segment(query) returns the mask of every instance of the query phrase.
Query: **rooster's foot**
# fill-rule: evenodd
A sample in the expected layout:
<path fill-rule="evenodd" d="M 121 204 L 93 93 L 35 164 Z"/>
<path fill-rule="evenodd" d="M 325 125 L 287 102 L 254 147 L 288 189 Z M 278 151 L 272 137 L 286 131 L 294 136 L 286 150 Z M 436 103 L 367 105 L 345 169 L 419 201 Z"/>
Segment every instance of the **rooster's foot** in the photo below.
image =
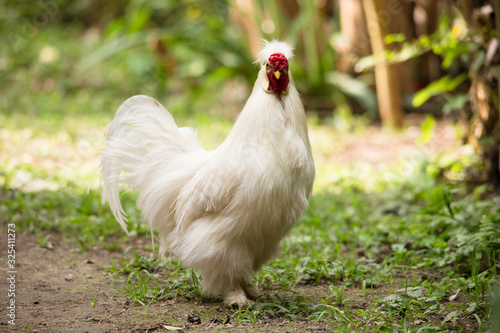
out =
<path fill-rule="evenodd" d="M 245 306 L 250 304 L 250 300 L 248 299 L 246 294 L 244 290 L 238 285 L 238 287 L 230 291 L 226 294 L 225 304 L 229 306 L 230 307 L 237 307 L 241 308 Z"/>
<path fill-rule="evenodd" d="M 253 300 L 257 298 L 259 295 L 260 294 L 259 291 L 257 283 L 254 283 L 250 281 L 244 281 L 246 282 L 242 283 L 243 289 L 245 293 L 248 298 Z"/>

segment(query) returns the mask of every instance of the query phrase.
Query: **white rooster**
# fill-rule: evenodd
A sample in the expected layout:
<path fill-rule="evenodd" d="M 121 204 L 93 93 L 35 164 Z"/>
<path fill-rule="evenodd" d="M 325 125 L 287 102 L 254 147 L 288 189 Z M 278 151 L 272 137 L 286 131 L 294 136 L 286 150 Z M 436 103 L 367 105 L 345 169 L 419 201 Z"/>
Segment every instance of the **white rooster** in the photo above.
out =
<path fill-rule="evenodd" d="M 157 232 L 162 255 L 169 251 L 179 257 L 185 266 L 198 270 L 202 273 L 201 285 L 204 293 L 214 295 L 222 294 L 227 303 L 242 306 L 257 296 L 257 289 L 251 278 L 278 250 L 280 240 L 284 237 L 306 208 L 314 179 L 314 166 L 308 135 L 305 112 L 289 70 L 288 62 L 293 56 L 291 47 L 284 42 L 273 41 L 266 43 L 257 57 L 261 67 L 251 95 L 226 140 L 214 152 L 201 149 L 195 129 L 178 128 L 171 114 L 154 99 L 146 96 L 133 96 L 121 105 L 108 128 L 107 148 L 102 154 L 102 200 L 109 203 L 112 213 L 126 231 L 126 217 L 119 198 L 120 189 L 140 189 L 137 205 L 152 230 Z"/>

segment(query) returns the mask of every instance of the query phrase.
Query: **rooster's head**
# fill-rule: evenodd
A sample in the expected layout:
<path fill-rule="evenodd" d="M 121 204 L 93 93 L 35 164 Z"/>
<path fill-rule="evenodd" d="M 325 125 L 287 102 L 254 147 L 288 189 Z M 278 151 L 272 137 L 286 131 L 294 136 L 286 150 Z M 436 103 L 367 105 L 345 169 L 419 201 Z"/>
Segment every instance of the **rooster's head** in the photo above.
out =
<path fill-rule="evenodd" d="M 259 59 L 262 65 L 265 69 L 262 81 L 262 87 L 266 93 L 276 93 L 281 100 L 281 94 L 285 95 L 287 94 L 291 79 L 288 61 L 292 56 L 292 50 L 290 46 L 283 42 L 273 41 L 266 44 L 262 51 L 259 54 Z"/>

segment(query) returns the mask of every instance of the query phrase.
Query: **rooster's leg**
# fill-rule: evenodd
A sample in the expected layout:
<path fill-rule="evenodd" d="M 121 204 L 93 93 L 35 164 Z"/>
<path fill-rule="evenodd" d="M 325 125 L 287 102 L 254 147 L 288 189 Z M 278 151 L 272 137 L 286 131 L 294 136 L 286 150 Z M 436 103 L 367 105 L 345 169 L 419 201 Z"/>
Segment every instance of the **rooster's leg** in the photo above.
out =
<path fill-rule="evenodd" d="M 249 277 L 245 279 L 242 279 L 241 284 L 243 289 L 245 293 L 248 298 L 253 300 L 257 298 L 259 295 L 259 290 L 257 284 L 252 282 L 250 277 Z"/>
<path fill-rule="evenodd" d="M 233 287 L 228 291 L 225 298 L 226 298 L 225 303 L 230 306 L 235 306 L 242 307 L 248 305 L 250 302 L 246 295 L 245 291 L 242 287 L 239 281 L 234 283 Z"/>

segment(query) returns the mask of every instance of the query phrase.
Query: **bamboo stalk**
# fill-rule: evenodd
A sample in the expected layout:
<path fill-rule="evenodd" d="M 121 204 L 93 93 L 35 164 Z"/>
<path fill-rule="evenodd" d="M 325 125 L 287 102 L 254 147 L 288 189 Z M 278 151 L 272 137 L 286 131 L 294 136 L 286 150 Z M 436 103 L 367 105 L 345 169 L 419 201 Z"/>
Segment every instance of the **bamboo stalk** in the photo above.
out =
<path fill-rule="evenodd" d="M 495 23 L 495 27 L 497 34 L 496 38 L 500 43 L 500 0 L 492 0 L 494 8 Z M 500 84 L 498 84 L 498 95 L 497 108 L 500 109 Z"/>
<path fill-rule="evenodd" d="M 396 68 L 392 66 L 387 65 L 384 57 L 386 46 L 384 42 L 384 38 L 388 32 L 388 22 L 391 18 L 390 16 L 383 22 L 378 14 L 384 12 L 389 12 L 385 8 L 386 2 L 382 0 L 363 0 L 363 4 L 365 12 L 372 51 L 376 59 L 375 72 L 376 89 L 380 116 L 384 125 L 395 129 L 403 127 L 403 115 L 401 99 L 401 95 Z"/>

